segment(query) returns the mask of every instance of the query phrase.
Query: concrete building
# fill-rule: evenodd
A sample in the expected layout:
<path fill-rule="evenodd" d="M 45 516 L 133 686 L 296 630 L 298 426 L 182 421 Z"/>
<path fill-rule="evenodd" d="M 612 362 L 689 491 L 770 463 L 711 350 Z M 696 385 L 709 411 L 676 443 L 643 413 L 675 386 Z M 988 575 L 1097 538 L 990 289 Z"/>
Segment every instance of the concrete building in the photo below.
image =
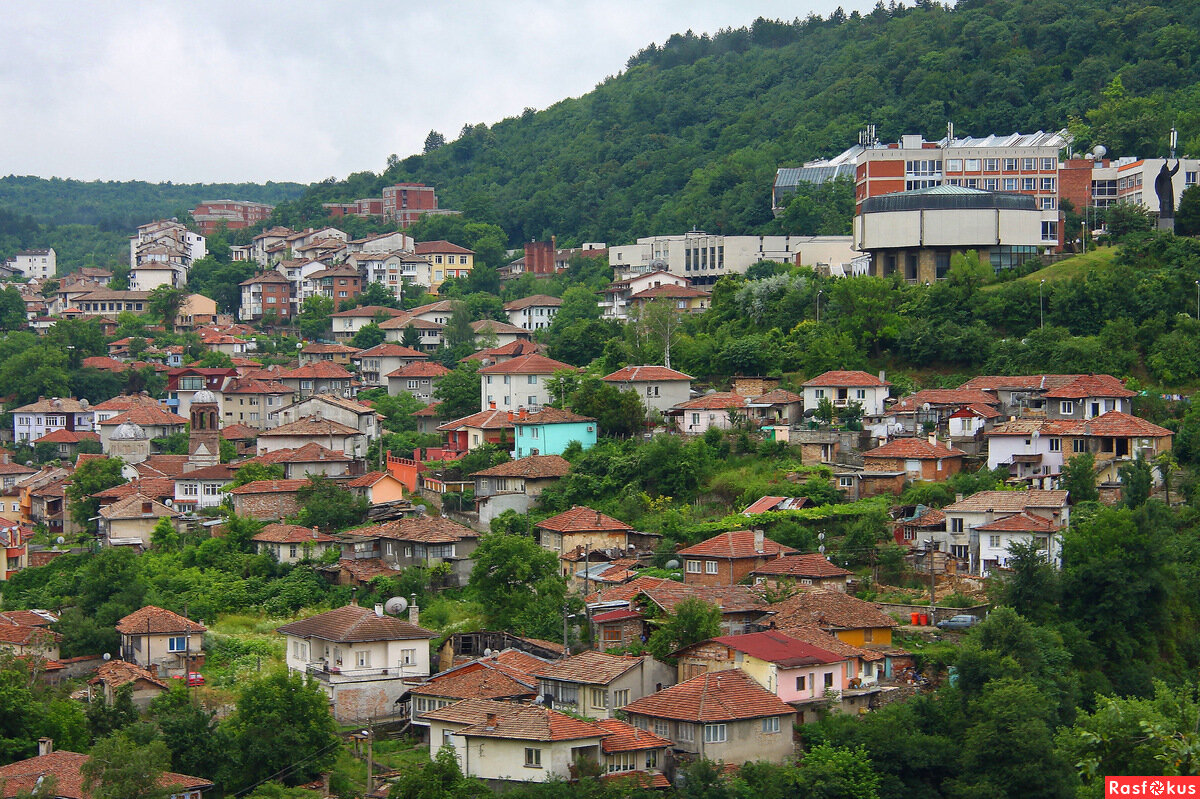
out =
<path fill-rule="evenodd" d="M 562 302 L 560 298 L 541 294 L 537 294 L 509 302 L 504 305 L 504 309 L 511 324 L 526 330 L 537 330 L 549 327 Z"/>
<path fill-rule="evenodd" d="M 19 251 L 6 262 L 6 267 L 15 271 L 22 276 L 31 280 L 48 280 L 57 276 L 56 255 L 54 248 L 34 249 Z"/>
<path fill-rule="evenodd" d="M 503 411 L 515 411 L 520 408 L 533 409 L 549 404 L 550 398 L 548 380 L 554 372 L 562 370 L 577 371 L 575 367 L 537 354 L 531 354 L 480 368 L 478 372 L 481 384 L 481 409 L 493 408 Z"/>
<path fill-rule="evenodd" d="M 533 455 L 561 455 L 572 442 L 579 442 L 584 450 L 596 445 L 598 425 L 595 419 L 557 408 L 545 407 L 539 411 L 531 412 L 524 409 L 519 410 L 513 418 L 515 429 L 513 456 L 518 459 Z"/>
<path fill-rule="evenodd" d="M 258 321 L 273 314 L 275 319 L 285 323 L 293 317 L 292 285 L 286 276 L 276 271 L 268 271 L 240 283 L 242 297 L 238 318 L 244 321 Z"/>
<path fill-rule="evenodd" d="M 641 237 L 634 244 L 614 246 L 609 249 L 610 263 L 617 274 L 635 274 L 661 270 L 684 276 L 695 285 L 710 285 L 726 274 L 743 274 L 752 265 L 763 260 L 795 265 L 814 266 L 849 265 L 855 256 L 850 236 L 737 236 L 711 235 L 702 231 L 691 231 L 680 235 Z"/>
<path fill-rule="evenodd" d="M 883 278 L 899 272 L 909 283 L 932 282 L 946 278 L 954 254 L 976 250 L 982 263 L 989 264 L 997 271 L 1018 266 L 1037 256 L 1040 250 L 1058 247 L 1058 221 L 1048 221 L 1032 195 L 992 192 L 959 186 L 943 185 L 865 198 L 854 220 L 854 247 L 870 256 L 870 273 Z"/>
<path fill-rule="evenodd" d="M 637 394 L 648 411 L 664 413 L 672 407 L 685 402 L 690 398 L 692 377 L 664 366 L 627 366 L 603 377 L 604 381 L 616 386 L 621 390 L 633 392 Z"/>
<path fill-rule="evenodd" d="M 203 236 L 210 236 L 222 227 L 229 230 L 242 229 L 267 220 L 275 208 L 270 205 L 255 202 L 224 199 L 203 201 L 190 211 L 192 217 Z"/>
<path fill-rule="evenodd" d="M 203 635 L 206 631 L 205 626 L 173 612 L 156 606 L 146 606 L 124 617 L 116 623 L 116 629 L 121 638 L 120 651 L 121 659 L 150 670 L 160 676 L 172 676 L 197 670 L 204 662 Z"/>
<path fill-rule="evenodd" d="M 538 678 L 540 695 L 547 697 L 547 704 L 557 710 L 581 714 L 593 718 L 612 718 L 629 703 L 662 690 L 675 682 L 675 670 L 648 655 L 638 656 L 616 655 L 590 650 L 563 659 L 533 668 L 530 673 Z"/>

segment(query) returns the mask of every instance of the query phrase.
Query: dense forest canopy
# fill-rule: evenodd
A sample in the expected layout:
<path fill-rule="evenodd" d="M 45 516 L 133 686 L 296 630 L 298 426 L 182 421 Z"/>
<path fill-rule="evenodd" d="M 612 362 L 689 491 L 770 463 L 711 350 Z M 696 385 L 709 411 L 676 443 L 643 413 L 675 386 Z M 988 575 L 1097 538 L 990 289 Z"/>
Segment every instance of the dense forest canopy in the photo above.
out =
<path fill-rule="evenodd" d="M 925 1 L 914 7 L 878 4 L 872 12 L 783 22 L 760 19 L 748 27 L 709 35 L 678 34 L 631 57 L 626 72 L 601 82 L 591 93 L 491 125 L 465 124 L 453 142 L 432 131 L 424 154 L 390 159 L 382 175 L 365 172 L 317 184 L 285 209 L 288 219 L 320 219 L 322 203 L 377 195 L 383 185 L 412 179 L 437 186 L 442 207 L 463 210 L 471 219 L 502 225 L 512 245 L 556 234 L 560 242 L 624 242 L 643 235 L 676 233 L 693 227 L 729 234 L 792 232 L 770 214 L 770 190 L 777 167 L 835 154 L 856 141 L 859 128 L 873 123 L 884 142 L 912 132 L 939 139 L 952 121 L 959 136 L 1071 128 L 1078 151 L 1103 143 L 1111 155 L 1165 156 L 1170 125 L 1181 130 L 1180 151 L 1200 153 L 1200 86 L 1194 67 L 1200 60 L 1200 6 L 1192 3 L 1148 4 L 1131 0 L 965 0 L 954 7 Z"/>

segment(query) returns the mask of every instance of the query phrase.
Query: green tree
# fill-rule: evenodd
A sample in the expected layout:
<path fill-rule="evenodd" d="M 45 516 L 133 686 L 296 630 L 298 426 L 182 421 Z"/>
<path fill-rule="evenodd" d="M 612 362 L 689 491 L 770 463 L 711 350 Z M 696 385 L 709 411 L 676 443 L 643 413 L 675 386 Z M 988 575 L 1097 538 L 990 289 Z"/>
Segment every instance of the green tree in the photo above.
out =
<path fill-rule="evenodd" d="M 878 799 L 878 787 L 880 779 L 873 766 L 868 751 L 862 747 L 852 749 L 821 744 L 805 753 L 797 773 L 796 786 L 800 792 L 796 795 L 825 799 Z"/>
<path fill-rule="evenodd" d="M 138 721 L 138 713 L 132 702 L 133 683 L 126 683 L 115 690 L 112 703 L 107 702 L 102 695 L 91 701 L 88 705 L 86 713 L 88 728 L 93 742 L 106 738 L 130 726 Z"/>
<path fill-rule="evenodd" d="M 561 619 L 566 591 L 565 582 L 558 572 L 558 560 L 554 553 L 539 546 L 531 537 L 494 532 L 483 535 L 475 552 L 470 584 L 473 593 L 482 606 L 485 620 L 490 629 L 502 629 L 539 637 L 554 638 L 561 633 Z"/>
<path fill-rule="evenodd" d="M 215 713 L 193 700 L 188 688 L 179 681 L 173 681 L 170 690 L 156 697 L 149 707 L 149 714 L 156 724 L 171 755 L 171 770 L 180 773 L 214 779 L 218 776 L 221 765 L 227 757 L 229 743 L 223 739 L 223 732 L 218 729 Z"/>
<path fill-rule="evenodd" d="M 608 436 L 625 437 L 637 435 L 646 425 L 646 409 L 637 393 L 632 391 L 625 391 L 594 376 L 586 376 L 570 395 L 569 405 L 574 412 L 596 419 L 601 433 Z"/>
<path fill-rule="evenodd" d="M 454 351 L 465 350 L 469 352 L 469 348 L 473 348 L 474 342 L 474 332 L 471 326 L 471 318 L 469 310 L 464 302 L 457 300 L 451 302 L 452 312 L 443 332 L 445 337 L 446 345 Z"/>
<path fill-rule="evenodd" d="M 388 795 L 390 799 L 482 799 L 493 795 L 484 783 L 463 775 L 454 748 L 444 745 L 438 748 L 431 761 L 419 768 L 406 770 L 393 785 Z"/>
<path fill-rule="evenodd" d="M 1145 459 L 1140 456 L 1135 460 L 1119 467 L 1118 472 L 1122 488 L 1122 500 L 1125 505 L 1131 508 L 1137 508 L 1148 500 L 1152 489 L 1152 467 Z"/>
<path fill-rule="evenodd" d="M 1189 236 L 1200 235 L 1200 185 L 1194 185 L 1185 189 L 1181 196 L 1176 210 L 1175 223 L 1175 231 L 1178 235 Z"/>
<path fill-rule="evenodd" d="M 336 759 L 340 743 L 336 724 L 330 714 L 328 700 L 316 681 L 305 680 L 302 675 L 277 670 L 244 682 L 239 692 L 235 712 L 219 726 L 232 745 L 226 751 L 233 754 L 233 764 L 224 783 L 231 787 L 243 788 L 274 777 L 290 785 L 305 783 L 330 768 Z"/>
<path fill-rule="evenodd" d="M 164 551 L 174 551 L 179 548 L 181 540 L 174 524 L 170 517 L 164 516 L 158 520 L 151 532 L 151 543 L 154 548 Z"/>
<path fill-rule="evenodd" d="M 1057 568 L 1046 560 L 1046 552 L 1034 541 L 1015 541 L 1009 545 L 1008 570 L 1007 576 L 997 583 L 997 596 L 998 604 L 1013 608 L 1024 617 L 1040 622 L 1048 622 L 1057 617 L 1061 588 Z"/>
<path fill-rule="evenodd" d="M 402 332 L 401 345 L 412 349 L 420 349 L 420 335 L 414 325 L 410 323 L 405 326 Z"/>
<path fill-rule="evenodd" d="M 351 345 L 360 349 L 369 349 L 382 343 L 386 340 L 386 334 L 377 323 L 372 322 L 362 327 L 354 336 L 351 341 Z"/>
<path fill-rule="evenodd" d="M 118 458 L 89 459 L 75 469 L 66 490 L 72 520 L 81 530 L 95 532 L 97 528 L 94 518 L 99 514 L 99 500 L 93 498 L 95 494 L 108 488 L 123 484 L 127 481 L 122 474 L 123 462 Z"/>
<path fill-rule="evenodd" d="M 356 495 L 323 475 L 311 475 L 308 482 L 297 490 L 297 496 L 301 509 L 298 515 L 299 524 L 310 527 L 317 527 L 326 531 L 335 531 L 360 524 L 365 520 L 370 504 L 366 497 Z"/>
<path fill-rule="evenodd" d="M 6 286 L 0 293 L 0 330 L 22 330 L 28 328 L 28 323 L 24 301 L 19 291 L 13 286 Z"/>
<path fill-rule="evenodd" d="M 1121 201 L 1107 208 L 1105 219 L 1106 228 L 1109 235 L 1116 241 L 1120 241 L 1132 234 L 1150 231 L 1153 225 L 1153 220 L 1148 210 L 1140 204 L 1127 201 Z"/>
<path fill-rule="evenodd" d="M 143 746 L 122 733 L 102 739 L 93 746 L 89 758 L 81 767 L 84 787 L 92 799 L 166 799 L 180 787 L 164 783 L 163 776 L 170 762 L 168 749 L 162 741 L 156 739 Z"/>
<path fill-rule="evenodd" d="M 1064 466 L 1060 480 L 1060 487 L 1069 492 L 1069 497 L 1072 504 L 1099 500 L 1099 493 L 1096 486 L 1095 459 L 1092 453 L 1085 452 L 1071 457 Z"/>
<path fill-rule="evenodd" d="M 675 606 L 674 613 L 665 617 L 649 637 L 647 648 L 658 660 L 669 661 L 672 653 L 682 648 L 720 635 L 721 611 L 717 606 L 695 597 L 687 597 Z"/>
<path fill-rule="evenodd" d="M 169 285 L 161 285 L 152 290 L 147 300 L 147 307 L 149 311 L 162 321 L 167 332 L 173 332 L 176 319 L 180 309 L 187 295 L 185 291 Z"/>
<path fill-rule="evenodd" d="M 468 361 L 459 364 L 448 374 L 443 376 L 434 391 L 434 399 L 441 403 L 438 409 L 440 417 L 451 421 L 480 411 L 480 378 L 477 373 L 480 364 L 476 361 Z"/>
<path fill-rule="evenodd" d="M 235 488 L 253 482 L 264 480 L 279 480 L 284 479 L 284 467 L 280 464 L 269 464 L 258 462 L 251 462 L 238 467 L 228 488 Z"/>
<path fill-rule="evenodd" d="M 330 332 L 330 316 L 334 310 L 334 302 L 332 298 L 321 295 L 314 295 L 305 299 L 302 304 L 298 322 L 301 334 L 306 339 L 316 339 L 326 337 Z"/>

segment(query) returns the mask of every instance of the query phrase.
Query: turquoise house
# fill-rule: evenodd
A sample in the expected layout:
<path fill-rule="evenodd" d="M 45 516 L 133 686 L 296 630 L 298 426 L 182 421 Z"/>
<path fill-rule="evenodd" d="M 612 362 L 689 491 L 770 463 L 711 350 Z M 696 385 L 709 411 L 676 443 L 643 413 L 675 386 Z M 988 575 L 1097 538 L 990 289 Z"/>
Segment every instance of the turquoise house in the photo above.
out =
<path fill-rule="evenodd" d="M 597 424 L 595 419 L 555 408 L 544 408 L 534 413 L 523 409 L 514 414 L 515 438 L 513 457 L 518 459 L 533 455 L 561 455 L 572 441 L 579 441 L 586 450 L 597 443 Z"/>

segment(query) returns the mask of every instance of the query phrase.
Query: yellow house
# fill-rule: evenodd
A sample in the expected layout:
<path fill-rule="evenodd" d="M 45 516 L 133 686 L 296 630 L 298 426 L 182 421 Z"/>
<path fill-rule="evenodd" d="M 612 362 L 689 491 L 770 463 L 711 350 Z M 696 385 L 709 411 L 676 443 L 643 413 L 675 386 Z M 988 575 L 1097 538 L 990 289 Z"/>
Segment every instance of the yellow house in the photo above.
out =
<path fill-rule="evenodd" d="M 845 643 L 858 647 L 869 646 L 892 646 L 892 630 L 898 623 L 873 604 L 839 591 L 815 589 L 803 591 L 783 601 L 766 607 L 768 615 L 762 621 L 783 630 L 792 627 L 816 626 L 832 634 Z"/>
<path fill-rule="evenodd" d="M 139 546 L 144 549 L 150 547 L 153 530 L 160 518 L 169 518 L 175 526 L 183 514 L 150 497 L 138 492 L 100 509 L 99 530 L 109 545 Z"/>
<path fill-rule="evenodd" d="M 475 253 L 471 250 L 444 240 L 416 243 L 415 254 L 428 257 L 431 265 L 431 281 L 429 289 L 431 293 L 436 295 L 440 286 L 446 279 L 467 277 L 473 267 Z"/>
<path fill-rule="evenodd" d="M 388 472 L 372 471 L 347 481 L 344 486 L 353 493 L 366 497 L 371 505 L 380 505 L 404 499 L 404 484 Z"/>

